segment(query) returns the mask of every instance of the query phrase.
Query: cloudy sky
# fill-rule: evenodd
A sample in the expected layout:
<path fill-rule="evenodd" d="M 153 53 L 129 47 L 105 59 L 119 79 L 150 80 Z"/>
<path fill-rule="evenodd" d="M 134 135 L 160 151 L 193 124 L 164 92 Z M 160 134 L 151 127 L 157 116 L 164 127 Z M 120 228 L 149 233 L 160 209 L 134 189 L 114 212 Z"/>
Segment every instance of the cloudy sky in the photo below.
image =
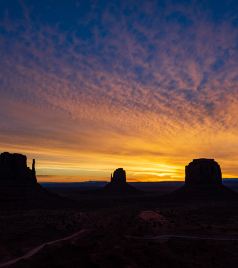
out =
<path fill-rule="evenodd" d="M 107 180 L 114 168 L 122 167 L 126 168 L 129 180 L 175 180 L 184 178 L 184 166 L 194 158 L 215 158 L 221 165 L 224 177 L 238 177 L 238 1 L 221 0 L 217 1 L 205 0 L 130 1 L 130 0 L 66 1 L 0 0 L 0 151 L 20 152 L 28 155 L 29 159 L 36 158 L 39 180 Z"/>

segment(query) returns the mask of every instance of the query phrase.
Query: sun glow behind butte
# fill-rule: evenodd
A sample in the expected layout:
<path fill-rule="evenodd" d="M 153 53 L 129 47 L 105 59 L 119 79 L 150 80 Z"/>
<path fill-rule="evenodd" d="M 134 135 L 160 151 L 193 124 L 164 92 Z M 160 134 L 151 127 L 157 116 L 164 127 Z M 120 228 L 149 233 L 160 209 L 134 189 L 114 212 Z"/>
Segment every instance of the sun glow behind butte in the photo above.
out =
<path fill-rule="evenodd" d="M 63 181 L 109 179 L 111 171 L 118 167 L 122 167 L 127 170 L 128 180 L 151 181 L 184 179 L 184 167 L 191 159 L 200 157 L 215 158 L 221 164 L 224 177 L 237 177 L 238 173 L 238 93 L 237 12 L 235 8 L 226 9 L 226 3 L 210 5 L 208 1 L 154 1 L 142 1 L 140 5 L 123 1 L 97 2 L 93 4 L 88 1 L 72 2 L 63 8 L 60 3 L 44 5 L 41 1 L 30 1 L 29 6 L 17 1 L 13 5 L 1 3 L 0 38 L 0 95 L 0 151 L 20 152 L 37 159 L 37 170 L 40 180 L 65 180 Z"/>

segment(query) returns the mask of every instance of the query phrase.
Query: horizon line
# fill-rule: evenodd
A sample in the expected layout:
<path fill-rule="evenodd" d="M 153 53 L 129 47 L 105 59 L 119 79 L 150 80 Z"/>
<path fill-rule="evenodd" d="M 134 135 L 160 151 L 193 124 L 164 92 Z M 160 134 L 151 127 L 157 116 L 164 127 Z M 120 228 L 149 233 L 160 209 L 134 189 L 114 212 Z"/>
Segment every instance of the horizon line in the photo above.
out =
<path fill-rule="evenodd" d="M 38 181 L 38 183 L 43 184 L 60 183 L 68 184 L 79 183 L 109 183 L 109 181 L 101 180 L 86 180 L 84 181 L 77 181 L 69 182 L 65 181 L 59 182 L 61 181 Z M 186 182 L 183 180 L 165 180 L 161 181 L 127 181 L 127 183 L 173 183 L 175 182 L 182 183 Z M 237 178 L 224 178 L 221 180 L 238 180 L 238 176 Z"/>

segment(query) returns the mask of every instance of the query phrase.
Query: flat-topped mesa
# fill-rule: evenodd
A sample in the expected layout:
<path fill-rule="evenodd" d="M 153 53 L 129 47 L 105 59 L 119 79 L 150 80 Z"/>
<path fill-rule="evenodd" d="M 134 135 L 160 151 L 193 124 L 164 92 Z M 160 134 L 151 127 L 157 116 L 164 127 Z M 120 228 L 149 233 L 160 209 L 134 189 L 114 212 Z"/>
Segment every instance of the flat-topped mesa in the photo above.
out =
<path fill-rule="evenodd" d="M 35 184 L 37 183 L 35 171 L 35 160 L 33 159 L 32 168 L 31 170 L 28 166 L 27 168 L 27 158 L 26 156 L 21 154 L 4 152 L 0 154 L 0 185 L 20 185 L 18 186 Z"/>
<path fill-rule="evenodd" d="M 123 168 L 120 168 L 116 169 L 113 173 L 113 175 L 111 175 L 111 183 L 116 184 L 125 184 L 126 182 L 126 172 Z"/>
<path fill-rule="evenodd" d="M 185 184 L 188 185 L 221 185 L 222 183 L 222 176 L 221 169 L 218 163 L 213 159 L 208 159 L 202 158 L 200 159 L 195 159 L 191 162 L 185 168 Z"/>

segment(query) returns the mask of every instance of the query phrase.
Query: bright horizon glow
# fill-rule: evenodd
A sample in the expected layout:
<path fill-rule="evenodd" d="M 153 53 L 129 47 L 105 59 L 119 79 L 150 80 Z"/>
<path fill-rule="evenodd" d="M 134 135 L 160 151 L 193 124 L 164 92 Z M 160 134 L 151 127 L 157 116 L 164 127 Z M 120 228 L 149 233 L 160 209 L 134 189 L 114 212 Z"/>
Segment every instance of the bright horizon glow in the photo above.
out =
<path fill-rule="evenodd" d="M 108 180 L 112 171 L 119 167 L 125 168 L 129 181 L 149 181 L 184 180 L 184 167 L 195 158 L 213 158 L 220 164 L 224 178 L 238 178 L 238 41 L 238 1 L 187 0 L 151 1 L 101 1 L 70 1 L 66 4 L 62 1 L 23 1 L 13 0 L 0 2 L 0 135 L 0 151 L 18 152 L 27 155 L 29 161 L 35 157 L 37 172 L 40 180 L 50 181 L 54 178 L 69 181 L 73 179 L 82 180 Z"/>

